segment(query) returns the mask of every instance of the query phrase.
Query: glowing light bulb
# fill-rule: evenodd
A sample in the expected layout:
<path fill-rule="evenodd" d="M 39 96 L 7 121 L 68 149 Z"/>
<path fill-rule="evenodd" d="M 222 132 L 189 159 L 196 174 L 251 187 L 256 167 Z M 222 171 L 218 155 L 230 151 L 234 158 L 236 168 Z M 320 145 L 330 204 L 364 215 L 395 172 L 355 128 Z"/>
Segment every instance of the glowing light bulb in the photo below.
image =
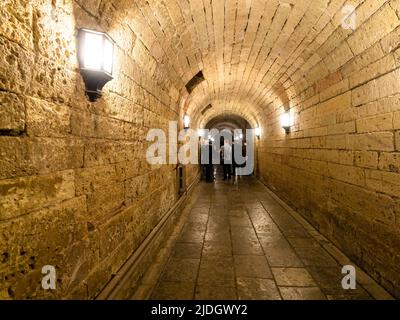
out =
<path fill-rule="evenodd" d="M 288 133 L 290 131 L 291 121 L 290 113 L 288 112 L 286 112 L 281 115 L 281 125 L 284 130 L 285 128 L 286 133 Z"/>
<path fill-rule="evenodd" d="M 78 57 L 81 71 L 86 87 L 86 92 L 92 102 L 96 101 L 101 95 L 101 91 L 106 83 L 112 80 L 113 64 L 113 56 L 114 46 L 112 40 L 104 33 L 80 28 L 78 36 Z"/>

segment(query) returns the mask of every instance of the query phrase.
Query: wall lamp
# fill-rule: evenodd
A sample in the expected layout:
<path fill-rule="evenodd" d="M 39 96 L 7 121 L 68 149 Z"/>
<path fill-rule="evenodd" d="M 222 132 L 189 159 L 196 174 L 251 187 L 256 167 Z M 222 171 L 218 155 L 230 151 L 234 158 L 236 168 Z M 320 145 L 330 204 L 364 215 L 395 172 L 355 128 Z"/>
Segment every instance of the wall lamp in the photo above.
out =
<path fill-rule="evenodd" d="M 255 128 L 255 134 L 258 139 L 260 139 L 261 133 L 261 129 L 262 128 L 259 127 Z"/>
<path fill-rule="evenodd" d="M 190 125 L 190 117 L 187 115 L 185 115 L 183 119 L 183 123 L 184 127 L 185 130 L 189 129 Z"/>
<path fill-rule="evenodd" d="M 288 112 L 286 112 L 281 115 L 281 126 L 285 131 L 287 135 L 290 131 L 291 121 L 290 113 Z"/>
<path fill-rule="evenodd" d="M 86 29 L 80 29 L 78 33 L 78 59 L 80 67 L 80 71 L 86 86 L 86 92 L 91 102 L 96 101 L 101 96 L 101 92 L 106 83 L 113 79 L 112 75 L 113 67 L 113 55 L 114 47 L 113 42 L 107 34 Z"/>

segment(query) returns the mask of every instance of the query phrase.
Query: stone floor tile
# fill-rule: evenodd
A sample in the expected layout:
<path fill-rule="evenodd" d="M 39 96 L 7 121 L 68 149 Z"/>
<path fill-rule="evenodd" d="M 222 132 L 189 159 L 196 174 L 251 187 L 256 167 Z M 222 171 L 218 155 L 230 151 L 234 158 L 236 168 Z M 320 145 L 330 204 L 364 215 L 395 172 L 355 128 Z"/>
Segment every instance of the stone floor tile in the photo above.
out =
<path fill-rule="evenodd" d="M 279 287 L 279 289 L 284 300 L 326 300 L 326 297 L 318 287 Z"/>
<path fill-rule="evenodd" d="M 264 249 L 267 248 L 272 248 L 281 247 L 279 248 L 285 247 L 290 249 L 290 245 L 289 243 L 283 235 L 279 233 L 259 233 L 258 235 L 259 241 L 261 245 Z"/>
<path fill-rule="evenodd" d="M 152 300 L 192 300 L 194 297 L 194 289 L 195 285 L 194 283 L 178 282 L 160 282 L 155 288 L 151 297 Z"/>
<path fill-rule="evenodd" d="M 223 231 L 218 229 L 210 229 L 212 230 L 207 230 L 205 237 L 205 241 L 220 242 L 226 242 L 230 243 L 231 241 L 231 235 L 228 229 Z"/>
<path fill-rule="evenodd" d="M 309 287 L 316 286 L 315 282 L 309 273 L 305 268 L 272 268 L 272 272 L 274 276 L 276 282 L 278 286 L 284 286 L 305 287 Z"/>
<path fill-rule="evenodd" d="M 216 257 L 214 258 L 203 258 L 201 262 L 200 267 L 197 284 L 201 285 L 208 286 L 222 286 L 231 287 L 235 284 L 234 277 L 233 258 L 224 258 Z"/>
<path fill-rule="evenodd" d="M 207 214 L 196 214 L 192 212 L 192 213 L 189 214 L 187 220 L 189 222 L 194 222 L 207 223 L 209 215 Z"/>
<path fill-rule="evenodd" d="M 234 258 L 235 271 L 237 277 L 252 278 L 272 278 L 272 274 L 267 262 L 266 258 L 263 256 L 236 255 L 235 255 Z"/>
<path fill-rule="evenodd" d="M 268 262 L 271 267 L 303 267 L 303 264 L 296 254 L 291 248 L 281 247 L 274 247 L 272 248 L 264 248 L 264 251 L 267 258 Z"/>
<path fill-rule="evenodd" d="M 210 215 L 213 216 L 227 216 L 228 214 L 228 209 L 227 209 L 224 207 L 214 207 L 213 209 L 213 206 L 210 210 Z"/>
<path fill-rule="evenodd" d="M 202 244 L 200 243 L 176 243 L 175 247 L 173 248 L 172 255 L 173 258 L 184 259 L 182 258 L 193 259 L 200 259 L 201 254 L 202 250 Z"/>
<path fill-rule="evenodd" d="M 230 224 L 233 227 L 238 227 L 236 226 L 244 227 L 248 227 L 252 228 L 252 223 L 248 217 L 246 216 L 242 217 L 231 217 L 229 218 Z"/>
<path fill-rule="evenodd" d="M 184 226 L 182 232 L 197 231 L 206 231 L 207 227 L 207 222 L 187 222 Z"/>
<path fill-rule="evenodd" d="M 197 276 L 200 260 L 201 259 L 170 259 L 166 265 L 163 273 L 161 277 L 161 281 L 176 282 L 195 282 Z"/>
<path fill-rule="evenodd" d="M 195 299 L 198 300 L 236 300 L 237 298 L 236 288 L 234 287 L 227 287 L 205 286 L 197 286 L 195 290 Z"/>
<path fill-rule="evenodd" d="M 184 242 L 188 243 L 197 242 L 203 242 L 205 233 L 204 231 L 188 230 L 184 230 L 180 235 L 177 240 L 179 242 Z"/>
<path fill-rule="evenodd" d="M 195 216 L 199 217 L 204 216 L 208 216 L 210 208 L 209 209 L 209 205 L 203 205 L 205 206 L 198 207 L 194 207 L 190 212 L 190 216 Z"/>
<path fill-rule="evenodd" d="M 247 217 L 248 215 L 247 216 L 247 211 L 244 209 L 236 210 L 238 209 L 229 209 L 228 212 L 228 216 L 233 217 Z"/>
<path fill-rule="evenodd" d="M 227 225 L 229 222 L 229 216 L 209 216 L 208 223 L 208 227 L 212 225 Z"/>
<path fill-rule="evenodd" d="M 239 300 L 281 300 L 281 297 L 274 281 L 270 279 L 237 278 L 237 284 L 238 296 Z"/>
<path fill-rule="evenodd" d="M 233 254 L 238 255 L 264 255 L 263 249 L 258 241 L 248 241 L 232 240 L 232 246 Z"/>
<path fill-rule="evenodd" d="M 225 224 L 212 222 L 209 222 L 207 229 L 207 232 L 210 233 L 217 233 L 230 234 L 230 225 L 228 220 Z"/>
<path fill-rule="evenodd" d="M 202 254 L 204 258 L 217 257 L 232 257 L 232 248 L 230 243 L 228 242 L 220 243 L 222 242 L 215 242 L 207 241 L 205 242 L 204 243 L 203 250 Z"/>

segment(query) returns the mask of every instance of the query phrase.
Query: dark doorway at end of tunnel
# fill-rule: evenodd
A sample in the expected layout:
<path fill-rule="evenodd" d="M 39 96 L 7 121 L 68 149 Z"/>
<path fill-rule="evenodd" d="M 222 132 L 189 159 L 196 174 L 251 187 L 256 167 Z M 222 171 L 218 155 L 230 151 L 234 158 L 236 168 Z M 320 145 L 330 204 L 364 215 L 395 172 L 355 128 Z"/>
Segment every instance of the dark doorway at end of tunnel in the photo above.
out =
<path fill-rule="evenodd" d="M 234 181 L 244 173 L 239 169 L 247 166 L 248 157 L 246 130 L 252 127 L 246 120 L 239 116 L 235 115 L 220 115 L 209 121 L 205 127 L 210 132 L 218 132 L 217 136 L 210 135 L 204 139 L 200 141 L 200 149 L 202 180 L 211 183 L 217 180 Z M 236 156 L 238 153 L 244 158 L 246 158 L 245 162 L 239 161 Z M 244 174 L 247 175 L 253 175 L 254 169 Z M 255 152 L 251 148 L 251 152 Z"/>

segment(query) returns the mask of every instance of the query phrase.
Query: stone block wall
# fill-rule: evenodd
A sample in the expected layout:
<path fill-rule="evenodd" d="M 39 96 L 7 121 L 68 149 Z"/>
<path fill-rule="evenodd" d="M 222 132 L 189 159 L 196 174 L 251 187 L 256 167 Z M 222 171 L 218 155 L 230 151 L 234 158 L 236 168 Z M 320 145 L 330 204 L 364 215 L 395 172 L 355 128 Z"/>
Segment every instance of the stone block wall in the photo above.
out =
<path fill-rule="evenodd" d="M 0 298 L 93 298 L 130 255 L 176 200 L 177 193 L 176 166 L 150 167 L 145 160 L 146 134 L 149 128 L 167 129 L 169 120 L 180 121 L 184 111 L 192 117 L 193 128 L 219 115 L 242 115 L 253 127 L 261 126 L 263 131 L 258 147 L 257 170 L 263 181 L 300 212 L 391 292 L 400 297 L 400 236 L 399 232 L 400 210 L 400 0 L 333 0 L 293 1 L 263 0 L 244 1 L 70 0 L 2 0 L 0 6 L 0 78 Z M 76 60 L 76 33 L 81 26 L 107 32 L 115 42 L 114 80 L 105 86 L 103 98 L 95 103 L 88 103 Z M 58 271 L 58 290 L 46 293 L 40 286 L 41 266 L 54 264 Z M 346 4 L 356 7 L 356 29 L 343 28 L 343 9 Z M 183 91 L 186 83 L 202 69 L 206 80 L 189 95 Z M 289 136 L 280 127 L 279 119 L 284 110 L 290 110 L 294 121 Z M 187 185 L 196 177 L 198 166 L 187 166 Z M 200 112 L 210 103 L 214 108 L 203 116 Z"/>
<path fill-rule="evenodd" d="M 149 25 L 140 20 L 140 11 L 126 1 L 117 6 L 108 1 L 38 0 L 3 0 L 0 5 L 0 133 L 0 299 L 43 298 L 74 298 L 85 299 L 95 297 L 115 273 L 135 250 L 177 199 L 176 168 L 172 165 L 152 167 L 145 160 L 146 134 L 149 128 L 168 128 L 168 121 L 179 119 L 179 84 L 165 61 L 165 54 L 154 48 L 160 48 Z M 103 97 L 95 103 L 90 103 L 86 97 L 76 58 L 76 31 L 82 27 L 108 32 L 115 42 L 114 65 L 114 80 L 106 85 Z M 44 291 L 41 286 L 41 268 L 45 265 L 54 265 L 57 272 L 57 290 Z M 123 5 L 130 5 L 130 16 L 136 15 L 135 20 L 125 16 Z M 190 179 L 194 179 L 196 167 L 189 174 Z"/>
<path fill-rule="evenodd" d="M 400 94 L 400 1 L 377 1 L 356 1 L 357 30 L 347 30 L 342 27 L 339 15 L 334 16 L 331 22 L 317 21 L 326 25 L 322 32 L 309 44 L 301 64 L 296 61 L 282 78 L 281 86 L 276 91 L 287 94 L 287 99 L 282 99 L 282 94 L 277 94 L 271 99 L 263 121 L 263 134 L 258 153 L 260 176 L 263 181 L 308 219 L 315 226 L 392 293 L 400 297 Z M 285 110 L 290 112 L 293 121 L 290 134 L 286 135 L 280 124 L 280 116 Z"/>

